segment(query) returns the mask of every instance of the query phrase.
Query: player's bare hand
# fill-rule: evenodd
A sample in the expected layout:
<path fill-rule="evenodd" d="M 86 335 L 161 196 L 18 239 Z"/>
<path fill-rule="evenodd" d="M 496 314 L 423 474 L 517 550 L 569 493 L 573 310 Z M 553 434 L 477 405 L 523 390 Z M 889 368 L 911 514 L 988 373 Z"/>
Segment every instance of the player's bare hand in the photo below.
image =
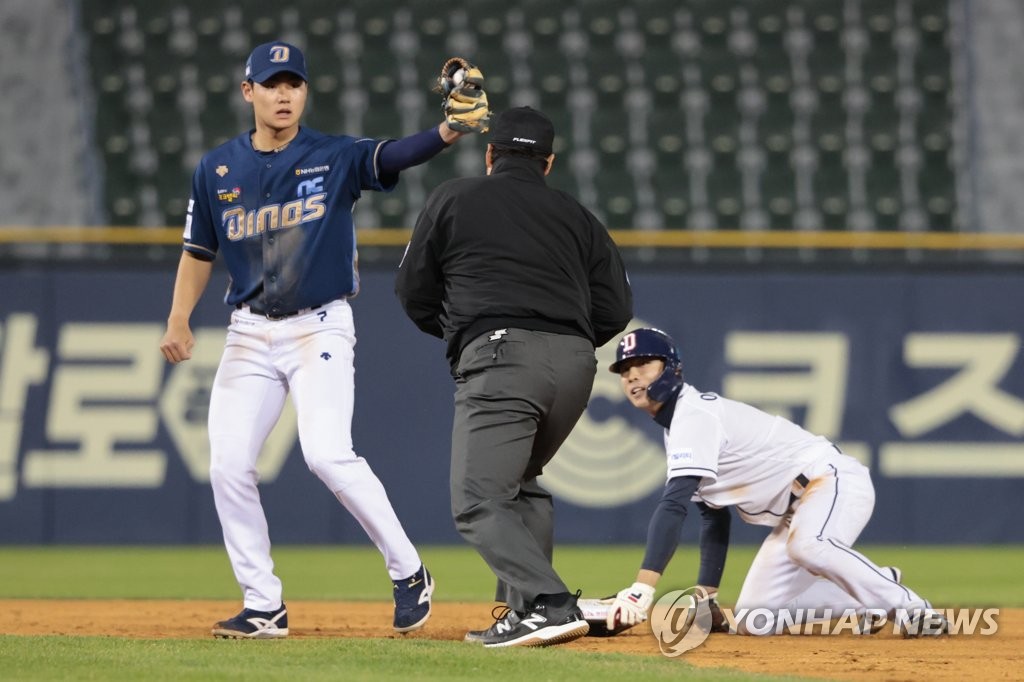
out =
<path fill-rule="evenodd" d="M 167 330 L 161 341 L 160 347 L 161 351 L 168 362 L 176 363 L 190 359 L 192 349 L 195 344 L 195 339 L 188 324 L 177 324 L 169 323 Z"/>
<path fill-rule="evenodd" d="M 655 587 L 637 581 L 631 586 L 620 591 L 616 596 L 612 606 L 607 615 L 607 628 L 614 629 L 619 624 L 630 626 L 646 621 L 648 612 L 653 604 L 653 599 L 655 592 Z"/>

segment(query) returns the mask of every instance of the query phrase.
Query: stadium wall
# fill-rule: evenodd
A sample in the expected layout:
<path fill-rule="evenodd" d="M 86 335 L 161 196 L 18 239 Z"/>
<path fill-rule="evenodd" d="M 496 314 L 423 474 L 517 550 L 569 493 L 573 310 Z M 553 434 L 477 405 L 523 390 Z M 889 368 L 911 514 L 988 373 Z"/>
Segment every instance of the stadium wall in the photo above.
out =
<path fill-rule="evenodd" d="M 1024 361 L 1020 354 L 1024 325 L 1017 306 L 1024 296 L 1024 273 L 965 271 L 921 272 L 760 272 L 739 269 L 727 271 L 633 273 L 637 325 L 658 325 L 680 340 L 687 382 L 793 418 L 872 466 L 877 495 L 876 510 L 862 540 L 898 543 L 1024 542 L 1024 532 L 1014 515 L 1024 479 Z M 208 484 L 205 425 L 209 388 L 221 352 L 228 310 L 216 296 L 226 279 L 220 269 L 192 320 L 198 343 L 193 360 L 171 368 L 157 351 L 173 283 L 173 268 L 43 267 L 0 272 L 0 287 L 15 294 L 0 301 L 0 543 L 216 543 L 221 537 Z M 404 317 L 392 292 L 394 272 L 388 267 L 363 272 L 361 293 L 352 301 L 359 336 L 354 437 L 357 451 L 377 470 L 414 541 L 434 543 L 458 542 L 448 511 L 448 456 L 452 385 L 440 341 L 422 335 Z M 562 542 L 640 543 L 665 475 L 660 433 L 652 422 L 623 402 L 616 377 L 605 370 L 611 349 L 604 348 L 589 410 L 544 477 L 557 499 L 557 533 Z M 364 533 L 305 466 L 297 446 L 294 415 L 287 411 L 271 436 L 261 461 L 262 488 L 273 540 L 280 543 L 365 543 Z M 736 523 L 735 539 L 754 541 L 765 531 Z M 683 536 L 695 538 L 697 523 L 690 522 Z"/>

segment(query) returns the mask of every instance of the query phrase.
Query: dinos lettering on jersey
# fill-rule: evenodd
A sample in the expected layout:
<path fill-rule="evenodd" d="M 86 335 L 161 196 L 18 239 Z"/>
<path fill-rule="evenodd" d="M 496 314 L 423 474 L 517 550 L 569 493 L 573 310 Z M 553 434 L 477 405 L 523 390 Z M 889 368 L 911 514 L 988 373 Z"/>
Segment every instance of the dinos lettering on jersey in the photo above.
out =
<path fill-rule="evenodd" d="M 246 211 L 244 207 L 239 206 L 223 211 L 221 220 L 228 240 L 235 241 L 256 236 L 270 230 L 291 228 L 301 224 L 318 220 L 324 216 L 326 211 L 325 205 L 326 193 L 320 193 L 282 204 L 267 205 L 255 210 Z"/>

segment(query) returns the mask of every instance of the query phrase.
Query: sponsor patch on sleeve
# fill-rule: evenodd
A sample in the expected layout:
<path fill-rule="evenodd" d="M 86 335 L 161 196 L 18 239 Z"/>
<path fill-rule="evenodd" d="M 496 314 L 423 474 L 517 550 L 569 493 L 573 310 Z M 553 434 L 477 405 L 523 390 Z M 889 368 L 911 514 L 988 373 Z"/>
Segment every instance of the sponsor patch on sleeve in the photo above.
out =
<path fill-rule="evenodd" d="M 668 461 L 670 466 L 676 466 L 693 462 L 694 458 L 693 450 L 684 450 L 682 451 L 674 452 L 668 454 Z"/>

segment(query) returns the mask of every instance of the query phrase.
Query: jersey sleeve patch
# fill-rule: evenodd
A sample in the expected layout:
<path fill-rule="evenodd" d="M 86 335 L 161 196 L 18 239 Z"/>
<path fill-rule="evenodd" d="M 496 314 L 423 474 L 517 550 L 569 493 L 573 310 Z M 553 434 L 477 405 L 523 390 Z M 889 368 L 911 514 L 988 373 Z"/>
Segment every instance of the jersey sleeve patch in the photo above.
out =
<path fill-rule="evenodd" d="M 668 454 L 668 462 L 669 468 L 677 468 L 677 467 L 692 463 L 694 459 L 694 453 L 692 449 L 687 449 L 674 452 Z"/>

